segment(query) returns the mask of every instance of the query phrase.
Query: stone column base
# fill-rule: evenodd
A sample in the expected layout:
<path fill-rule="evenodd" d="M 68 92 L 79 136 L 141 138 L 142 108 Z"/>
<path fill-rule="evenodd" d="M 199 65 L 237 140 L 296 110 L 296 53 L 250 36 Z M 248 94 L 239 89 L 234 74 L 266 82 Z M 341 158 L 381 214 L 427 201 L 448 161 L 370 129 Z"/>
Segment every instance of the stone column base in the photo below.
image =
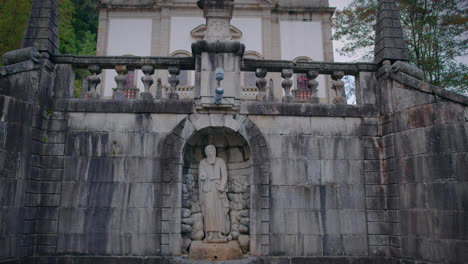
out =
<path fill-rule="evenodd" d="M 205 243 L 201 241 L 194 241 L 191 243 L 189 255 L 190 259 L 197 260 L 202 260 L 219 261 L 241 259 L 242 255 L 241 249 L 236 241 L 230 241 L 227 243 Z"/>

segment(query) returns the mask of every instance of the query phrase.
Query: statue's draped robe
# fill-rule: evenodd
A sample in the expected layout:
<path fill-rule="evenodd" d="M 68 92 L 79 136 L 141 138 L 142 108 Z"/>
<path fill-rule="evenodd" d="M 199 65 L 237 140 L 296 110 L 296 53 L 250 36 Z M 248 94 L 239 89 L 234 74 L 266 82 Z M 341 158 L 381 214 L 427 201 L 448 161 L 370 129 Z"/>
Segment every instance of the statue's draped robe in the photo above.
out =
<path fill-rule="evenodd" d="M 225 163 L 222 159 L 216 158 L 214 164 L 210 164 L 207 159 L 203 159 L 200 163 L 199 168 L 199 182 L 200 202 L 203 218 L 205 232 L 221 232 L 226 235 L 229 231 L 229 219 L 228 215 L 229 211 L 229 203 L 226 195 L 227 175 L 227 171 Z M 220 186 L 224 186 L 222 193 L 218 190 Z"/>

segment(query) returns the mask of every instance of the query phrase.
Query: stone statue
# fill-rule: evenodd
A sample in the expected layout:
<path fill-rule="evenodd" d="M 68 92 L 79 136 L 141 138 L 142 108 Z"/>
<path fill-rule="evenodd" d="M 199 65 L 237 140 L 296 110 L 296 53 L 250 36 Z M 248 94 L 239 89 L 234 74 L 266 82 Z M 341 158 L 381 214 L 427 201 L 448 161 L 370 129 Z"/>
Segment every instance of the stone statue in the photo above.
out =
<path fill-rule="evenodd" d="M 207 158 L 201 160 L 199 167 L 199 192 L 201 209 L 202 213 L 205 236 L 204 242 L 211 243 L 222 243 L 228 240 L 226 236 L 229 232 L 230 228 L 229 213 L 229 202 L 226 193 L 227 187 L 226 187 L 228 179 L 226 165 L 223 159 L 216 157 L 216 148 L 212 145 L 208 145 L 205 149 L 205 151 Z"/>

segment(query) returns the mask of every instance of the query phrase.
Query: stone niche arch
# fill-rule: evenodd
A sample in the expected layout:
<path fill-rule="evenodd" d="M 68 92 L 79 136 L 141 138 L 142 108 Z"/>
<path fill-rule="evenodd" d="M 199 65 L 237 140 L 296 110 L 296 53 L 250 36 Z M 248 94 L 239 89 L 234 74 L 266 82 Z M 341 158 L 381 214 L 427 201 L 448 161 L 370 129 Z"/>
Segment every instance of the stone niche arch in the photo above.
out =
<path fill-rule="evenodd" d="M 270 173 L 269 152 L 266 141 L 258 127 L 249 119 L 245 116 L 232 114 L 192 114 L 180 122 L 164 140 L 160 171 L 162 177 L 161 190 L 161 224 L 161 254 L 168 256 L 178 256 L 184 254 L 188 245 L 187 234 L 182 232 L 182 219 L 187 217 L 187 202 L 183 200 L 187 195 L 187 183 L 188 175 L 197 173 L 198 163 L 204 154 L 202 146 L 209 143 L 214 143 L 218 151 L 218 157 L 224 158 L 227 164 L 229 177 L 248 179 L 248 193 L 241 195 L 248 198 L 248 205 L 241 210 L 248 209 L 249 256 L 265 256 L 269 254 L 270 206 Z M 230 144 L 226 139 L 233 139 Z M 231 184 L 228 194 L 232 188 Z M 244 168 L 236 170 L 240 167 Z"/>

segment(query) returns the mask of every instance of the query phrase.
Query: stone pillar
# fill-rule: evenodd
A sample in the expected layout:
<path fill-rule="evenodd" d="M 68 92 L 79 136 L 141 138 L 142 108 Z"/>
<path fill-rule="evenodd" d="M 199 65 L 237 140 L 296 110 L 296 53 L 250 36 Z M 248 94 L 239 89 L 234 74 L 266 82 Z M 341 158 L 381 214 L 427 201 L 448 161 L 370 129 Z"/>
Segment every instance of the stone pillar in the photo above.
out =
<path fill-rule="evenodd" d="M 239 104 L 240 98 L 240 71 L 241 59 L 245 49 L 244 45 L 236 41 L 231 41 L 230 28 L 230 23 L 234 6 L 234 0 L 199 0 L 198 5 L 203 10 L 207 28 L 205 38 L 192 44 L 192 53 L 196 60 L 196 65 L 197 76 L 195 85 L 196 89 L 196 101 L 197 107 L 208 107 L 223 108 L 230 107 L 234 108 Z M 214 93 L 218 84 L 215 77 L 215 70 L 221 67 L 224 71 L 224 79 L 221 83 L 221 87 L 224 89 L 224 95 L 221 104 L 214 104 Z"/>
<path fill-rule="evenodd" d="M 403 61 L 408 61 L 408 55 L 405 43 L 403 37 L 403 33 L 399 17 L 399 12 L 394 0 L 379 0 L 377 21 L 376 28 L 376 34 L 374 55 L 375 55 L 374 61 L 380 65 L 382 64 L 384 60 L 389 60 L 393 62 L 398 60 Z"/>
<path fill-rule="evenodd" d="M 231 21 L 234 5 L 234 0 L 200 0 L 197 4 L 203 11 L 204 18 L 206 19 L 206 25 L 207 27 L 205 37 L 204 39 L 208 41 L 227 40 L 231 40 L 230 29 L 230 19 Z"/>
<path fill-rule="evenodd" d="M 22 44 L 22 48 L 31 47 L 35 47 L 41 52 L 46 52 L 50 54 L 54 54 L 58 53 L 58 0 L 32 0 L 32 8 Z"/>

